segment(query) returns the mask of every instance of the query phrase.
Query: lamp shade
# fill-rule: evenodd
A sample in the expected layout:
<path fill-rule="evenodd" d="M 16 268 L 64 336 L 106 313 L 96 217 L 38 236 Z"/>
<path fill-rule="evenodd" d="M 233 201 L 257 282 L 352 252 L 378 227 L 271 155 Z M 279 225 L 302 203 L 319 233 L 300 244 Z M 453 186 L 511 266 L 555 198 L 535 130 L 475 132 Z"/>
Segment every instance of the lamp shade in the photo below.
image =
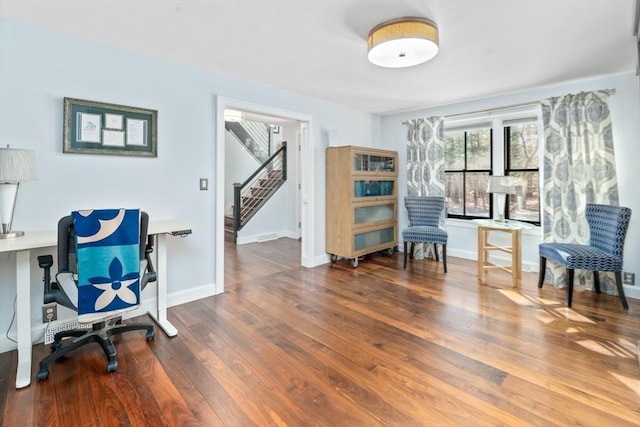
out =
<path fill-rule="evenodd" d="M 376 65 L 391 68 L 398 68 L 414 66 L 430 60 L 439 52 L 439 39 L 438 30 L 434 23 L 424 18 L 408 17 L 384 22 L 373 28 L 368 35 L 368 60 Z"/>
<path fill-rule="evenodd" d="M 520 179 L 515 177 L 509 176 L 490 176 L 488 181 L 488 185 L 487 192 L 492 193 L 512 194 L 516 194 L 517 187 L 520 182 Z"/>
<path fill-rule="evenodd" d="M 37 179 L 35 159 L 35 152 L 32 150 L 8 148 L 0 148 L 0 183 L 17 183 Z"/>

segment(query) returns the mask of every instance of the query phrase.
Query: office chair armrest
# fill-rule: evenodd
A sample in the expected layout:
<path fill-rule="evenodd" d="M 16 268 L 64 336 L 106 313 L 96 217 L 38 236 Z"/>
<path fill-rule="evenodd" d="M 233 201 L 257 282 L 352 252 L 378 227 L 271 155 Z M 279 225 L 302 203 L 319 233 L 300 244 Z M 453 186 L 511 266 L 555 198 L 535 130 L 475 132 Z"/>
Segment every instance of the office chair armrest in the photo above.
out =
<path fill-rule="evenodd" d="M 157 278 L 157 274 L 154 268 L 151 257 L 151 253 L 153 252 L 153 241 L 151 236 L 149 236 L 145 248 L 145 259 L 141 263 L 141 267 L 144 263 L 144 269 L 141 271 L 144 271 L 141 278 L 141 289 L 144 289 L 147 284 L 151 282 L 156 282 Z"/>
<path fill-rule="evenodd" d="M 71 290 L 76 287 L 75 281 L 73 279 L 73 273 L 69 272 L 59 273 L 56 276 L 56 281 L 51 281 L 51 268 L 53 264 L 53 259 L 52 255 L 37 256 L 39 265 L 44 271 L 44 284 L 43 301 L 45 304 L 53 302 L 57 303 L 73 310 L 76 310 L 76 306 L 71 299 L 65 290 L 71 288 L 67 285 L 66 287 L 64 281 L 69 281 L 73 284 Z"/>

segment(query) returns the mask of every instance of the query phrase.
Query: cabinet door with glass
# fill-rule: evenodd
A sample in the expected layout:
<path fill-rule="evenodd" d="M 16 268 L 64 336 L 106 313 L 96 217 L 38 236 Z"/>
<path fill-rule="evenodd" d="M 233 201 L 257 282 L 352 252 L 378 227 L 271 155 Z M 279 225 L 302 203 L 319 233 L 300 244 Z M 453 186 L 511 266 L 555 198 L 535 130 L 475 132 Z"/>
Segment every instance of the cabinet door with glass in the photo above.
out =
<path fill-rule="evenodd" d="M 370 253 L 387 250 L 390 254 L 397 245 L 397 153 L 392 151 L 350 146 L 343 147 L 331 147 L 327 149 L 326 190 L 327 209 L 326 222 L 326 247 L 332 261 L 342 258 L 350 259 L 355 268 L 358 264 L 359 258 Z"/>

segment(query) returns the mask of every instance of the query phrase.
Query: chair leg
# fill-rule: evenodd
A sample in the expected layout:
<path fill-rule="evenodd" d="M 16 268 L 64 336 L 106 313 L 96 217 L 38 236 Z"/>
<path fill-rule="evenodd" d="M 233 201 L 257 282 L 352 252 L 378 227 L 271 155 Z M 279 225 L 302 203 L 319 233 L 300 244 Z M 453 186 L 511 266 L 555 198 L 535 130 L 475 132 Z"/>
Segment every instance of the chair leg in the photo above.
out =
<path fill-rule="evenodd" d="M 567 268 L 566 273 L 567 271 L 567 280 L 566 299 L 566 303 L 567 307 L 571 307 L 572 302 L 572 298 L 574 277 L 574 270 L 572 269 Z"/>
<path fill-rule="evenodd" d="M 408 245 L 406 241 L 404 241 L 404 267 L 402 268 L 406 269 L 407 261 L 407 257 Z"/>
<path fill-rule="evenodd" d="M 434 255 L 434 257 L 437 262 L 439 262 L 439 257 L 437 244 L 435 242 L 433 245 Z"/>
<path fill-rule="evenodd" d="M 628 311 L 628 305 L 624 291 L 623 285 L 622 282 L 622 276 L 620 271 L 616 271 L 615 274 L 616 284 L 620 299 L 624 309 Z"/>
<path fill-rule="evenodd" d="M 546 258 L 541 256 L 540 255 L 539 266 L 538 289 L 543 287 L 544 279 L 546 271 Z"/>
<path fill-rule="evenodd" d="M 443 262 L 444 272 L 447 273 L 446 252 L 446 244 L 443 244 L 442 247 L 442 254 Z M 434 246 L 436 246 L 435 244 Z"/>
<path fill-rule="evenodd" d="M 414 259 L 414 242 L 410 242 L 410 246 L 409 257 L 410 259 Z"/>
<path fill-rule="evenodd" d="M 599 277 L 599 273 L 598 271 L 594 271 L 592 272 L 593 274 L 594 288 L 597 294 L 600 294 L 601 292 Z"/>

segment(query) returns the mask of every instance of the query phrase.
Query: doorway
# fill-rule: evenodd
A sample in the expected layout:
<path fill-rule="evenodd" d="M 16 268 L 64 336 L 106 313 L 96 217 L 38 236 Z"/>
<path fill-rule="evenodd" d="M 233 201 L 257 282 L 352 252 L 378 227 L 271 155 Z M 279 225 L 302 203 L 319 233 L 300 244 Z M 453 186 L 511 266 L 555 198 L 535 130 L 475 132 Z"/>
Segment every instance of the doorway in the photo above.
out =
<path fill-rule="evenodd" d="M 301 246 L 300 265 L 307 267 L 314 267 L 313 251 L 314 243 L 313 233 L 314 169 L 312 155 L 312 119 L 309 115 L 225 97 L 218 97 L 216 121 L 217 127 L 215 153 L 215 169 L 216 183 L 224 183 L 226 166 L 224 109 L 231 109 L 246 112 L 255 116 L 272 117 L 287 123 L 295 123 L 299 141 L 294 141 L 286 148 L 299 151 L 299 156 L 291 156 L 300 160 L 295 162 L 297 167 L 305 164 L 304 168 L 289 170 L 288 179 L 296 179 L 299 175 L 299 197 L 296 197 L 296 209 L 299 209 Z M 216 192 L 214 201 L 215 229 L 214 249 L 215 257 L 215 294 L 222 293 L 224 289 L 224 235 L 225 191 L 220 185 L 216 184 Z"/>

